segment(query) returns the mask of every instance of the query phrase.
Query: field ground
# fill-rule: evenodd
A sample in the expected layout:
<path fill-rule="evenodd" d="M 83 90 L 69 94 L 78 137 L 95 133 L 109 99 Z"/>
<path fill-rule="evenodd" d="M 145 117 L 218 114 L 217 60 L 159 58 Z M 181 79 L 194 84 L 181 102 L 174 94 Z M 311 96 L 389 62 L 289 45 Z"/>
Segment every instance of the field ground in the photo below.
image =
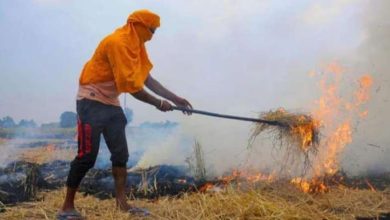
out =
<path fill-rule="evenodd" d="M 254 188 L 243 191 L 230 187 L 219 192 L 185 194 L 180 197 L 174 198 L 163 197 L 157 200 L 132 200 L 136 206 L 148 208 L 152 214 L 148 217 L 134 217 L 116 210 L 114 199 L 100 200 L 91 196 L 84 196 L 79 193 L 76 203 L 80 212 L 90 220 L 139 219 L 211 219 L 354 219 L 358 217 L 373 217 L 390 212 L 390 188 L 383 191 L 377 191 L 340 188 L 333 188 L 329 193 L 314 195 L 303 193 L 289 184 L 268 184 L 264 183 Z M 53 219 L 63 200 L 65 193 L 65 189 L 40 193 L 41 201 L 23 203 L 13 206 L 6 207 L 4 212 L 0 214 L 0 219 L 18 220 L 23 219 Z"/>
<path fill-rule="evenodd" d="M 375 217 L 383 213 L 390 213 L 390 186 L 381 191 L 348 188 L 340 186 L 331 188 L 329 192 L 321 194 L 313 194 L 303 193 L 290 183 L 272 183 L 262 182 L 254 186 L 246 186 L 245 190 L 231 185 L 224 189 L 215 190 L 207 193 L 190 193 L 175 197 L 163 197 L 154 200 L 136 199 L 131 201 L 137 206 L 148 208 L 152 214 L 146 218 L 130 216 L 117 210 L 113 199 L 100 200 L 92 196 L 78 195 L 76 204 L 80 212 L 90 220 L 139 219 L 175 219 L 179 220 L 192 219 L 354 219 L 358 217 Z M 57 211 L 61 206 L 65 194 L 63 189 L 39 193 L 38 200 L 34 201 L 5 206 L 0 204 L 0 219 L 15 220 L 27 219 L 31 220 L 54 219 Z M 50 144 L 45 146 L 26 149 L 18 155 L 20 159 L 36 163 L 43 163 L 59 159 L 71 160 L 75 153 L 75 149 L 59 149 Z M 0 138 L 0 143 L 6 141 Z"/>

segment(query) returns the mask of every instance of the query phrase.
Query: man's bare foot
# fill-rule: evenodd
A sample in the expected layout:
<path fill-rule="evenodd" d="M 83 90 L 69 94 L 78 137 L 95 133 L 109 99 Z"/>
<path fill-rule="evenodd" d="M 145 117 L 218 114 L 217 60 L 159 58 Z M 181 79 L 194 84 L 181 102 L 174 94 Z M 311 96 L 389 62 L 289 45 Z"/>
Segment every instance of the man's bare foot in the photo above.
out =
<path fill-rule="evenodd" d="M 127 200 L 116 200 L 116 204 L 117 208 L 118 208 L 122 211 L 127 212 L 130 208 L 134 207 L 132 206 L 125 201 Z"/>
<path fill-rule="evenodd" d="M 75 210 L 71 210 L 73 211 L 62 211 L 58 212 L 56 216 L 56 220 L 83 220 L 85 219 L 80 213 Z"/>
<path fill-rule="evenodd" d="M 126 212 L 133 215 L 143 216 L 147 216 L 151 214 L 150 213 L 147 209 L 135 207 L 135 206 L 129 204 L 124 200 L 116 200 L 117 208 L 119 208 L 121 211 Z"/>
<path fill-rule="evenodd" d="M 70 205 L 64 204 L 62 208 L 61 208 L 59 212 L 77 212 L 77 211 L 74 206 L 75 205 Z"/>

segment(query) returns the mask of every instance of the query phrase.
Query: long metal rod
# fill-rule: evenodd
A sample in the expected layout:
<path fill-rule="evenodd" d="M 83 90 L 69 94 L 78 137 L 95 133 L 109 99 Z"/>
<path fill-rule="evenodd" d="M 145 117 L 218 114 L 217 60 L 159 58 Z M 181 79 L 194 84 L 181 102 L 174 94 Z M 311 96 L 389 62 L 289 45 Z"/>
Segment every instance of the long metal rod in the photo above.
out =
<path fill-rule="evenodd" d="M 191 109 L 187 109 L 182 107 L 174 106 L 173 105 L 173 109 L 176 110 L 181 111 L 188 112 L 205 115 L 209 116 L 216 117 L 231 119 L 245 121 L 256 122 L 261 123 L 265 123 L 271 125 L 286 127 L 287 125 L 277 121 L 273 121 L 261 119 L 245 117 L 230 115 L 222 114 L 211 112 L 199 110 Z"/>

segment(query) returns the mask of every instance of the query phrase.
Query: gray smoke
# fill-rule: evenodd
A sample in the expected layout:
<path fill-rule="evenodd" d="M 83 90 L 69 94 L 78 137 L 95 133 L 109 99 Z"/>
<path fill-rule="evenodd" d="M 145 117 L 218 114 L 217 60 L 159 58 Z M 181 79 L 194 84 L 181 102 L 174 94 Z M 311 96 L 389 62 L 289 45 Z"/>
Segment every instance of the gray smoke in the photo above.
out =
<path fill-rule="evenodd" d="M 363 25 L 365 39 L 358 49 L 355 55 L 351 56 L 350 62 L 354 65 L 355 69 L 369 73 L 373 76 L 375 82 L 372 93 L 372 97 L 368 104 L 368 108 L 369 114 L 368 118 L 360 123 L 357 129 L 354 141 L 347 149 L 344 156 L 344 163 L 347 168 L 355 173 L 390 171 L 390 140 L 387 129 L 390 125 L 390 119 L 389 115 L 390 109 L 389 97 L 390 91 L 390 67 L 389 63 L 390 51 L 390 15 L 388 11 L 390 8 L 390 2 L 385 0 L 380 1 L 366 1 L 362 4 L 363 10 L 360 18 Z"/>
<path fill-rule="evenodd" d="M 193 44 L 189 45 L 179 41 L 174 43 L 185 47 L 191 57 L 197 57 L 191 62 L 198 63 L 205 57 L 213 62 L 187 69 L 189 64 L 185 57 L 180 58 L 179 67 L 182 63 L 190 82 L 208 81 L 192 89 L 197 92 L 192 99 L 198 108 L 222 113 L 256 117 L 259 112 L 282 107 L 294 111 L 308 112 L 316 108 L 314 101 L 321 95 L 317 78 L 309 78 L 308 73 L 313 70 L 320 73 L 327 64 L 335 61 L 347 70 L 341 84 L 342 97 L 347 99 L 358 85 L 357 80 L 361 75 L 370 74 L 374 80 L 370 101 L 362 107 L 370 112 L 366 119 L 353 119 L 353 142 L 347 145 L 340 157 L 340 161 L 344 170 L 353 175 L 375 172 L 390 171 L 390 149 L 387 128 L 390 124 L 390 120 L 386 113 L 390 110 L 389 99 L 389 67 L 387 63 L 389 52 L 389 2 L 384 0 L 373 3 L 366 1 L 321 1 L 299 9 L 293 13 L 286 12 L 282 17 L 276 15 L 282 11 L 277 7 L 268 8 L 274 13 L 267 22 L 259 19 L 264 13 L 264 8 L 258 11 L 258 18 L 253 18 L 253 10 L 244 7 L 239 13 L 246 18 L 237 19 L 231 27 L 229 15 L 234 12 L 225 13 L 218 11 L 218 19 L 209 18 L 217 25 L 216 30 L 223 30 L 224 40 L 209 30 L 212 37 L 208 42 L 202 40 L 206 32 L 202 32 L 201 37 L 192 39 Z M 181 119 L 187 135 L 195 138 L 202 144 L 206 157 L 206 166 L 210 172 L 220 175 L 230 169 L 245 166 L 264 171 L 279 169 L 282 153 L 274 151 L 268 136 L 261 137 L 250 152 L 247 148 L 247 140 L 250 134 L 251 123 L 231 121 L 200 116 Z M 199 41 L 211 49 L 206 52 L 191 47 Z M 175 48 L 170 51 L 175 55 Z M 189 37 L 183 33 L 184 38 Z M 249 27 L 255 31 L 251 32 Z"/>
<path fill-rule="evenodd" d="M 153 40 L 147 44 L 149 54 L 154 64 L 153 75 L 163 84 L 178 94 L 189 99 L 196 109 L 257 118 L 259 112 L 282 107 L 292 111 L 309 112 L 315 108 L 314 100 L 321 96 L 317 78 L 309 78 L 308 73 L 313 70 L 320 73 L 324 66 L 335 60 L 348 70 L 342 85 L 346 95 L 353 89 L 359 76 L 370 73 L 374 79 L 374 85 L 369 102 L 364 107 L 370 112 L 366 119 L 354 122 L 353 143 L 349 144 L 341 156 L 343 168 L 354 174 L 390 170 L 390 148 L 387 128 L 390 124 L 389 111 L 389 67 L 387 63 L 390 51 L 389 0 L 370 1 L 366 0 L 277 1 L 243 1 L 195 0 L 183 1 L 169 0 L 162 2 L 119 1 L 112 4 L 102 0 L 96 0 L 93 5 L 87 1 L 36 0 L 40 7 L 15 1 L 14 9 L 28 11 L 23 18 L 15 15 L 9 10 L 3 10 L 5 27 L 9 27 L 1 41 L 14 43 L 1 45 L 5 49 L 2 58 L 4 82 L 0 89 L 2 93 L 0 110 L 6 112 L 15 111 L 19 118 L 29 114 L 40 117 L 39 121 L 57 117 L 64 107 L 74 105 L 74 95 L 77 90 L 77 78 L 84 62 L 89 59 L 100 39 L 123 23 L 129 11 L 138 8 L 149 8 L 161 15 L 162 23 Z M 183 130 L 158 136 L 159 131 L 130 136 L 128 140 L 133 166 L 139 161 L 144 166 L 166 163 L 184 164 L 191 151 L 192 141 L 196 138 L 204 148 L 206 167 L 210 172 L 218 175 L 230 169 L 245 166 L 260 170 L 271 170 L 277 168 L 281 159 L 279 153 L 274 151 L 268 136 L 261 137 L 250 152 L 246 148 L 252 125 L 247 122 L 230 121 L 195 115 L 189 117 L 179 116 L 180 112 L 162 113 L 147 105 L 131 99 L 128 104 L 135 110 L 136 122 L 165 120 L 180 121 Z M 39 83 L 34 83 L 35 87 L 19 86 L 20 82 L 13 76 L 40 78 Z M 109 152 L 103 146 L 98 165 L 109 166 Z M 35 38 L 24 38 L 26 32 L 34 34 Z M 50 111 L 41 108 L 51 102 Z M 31 94 L 30 96 L 22 95 L 15 99 L 15 94 Z M 32 112 L 24 111 L 26 103 Z M 55 7 L 47 2 L 55 3 L 62 7 Z M 69 61 L 63 62 L 63 57 L 69 57 Z M 34 16 L 42 13 L 47 16 Z M 15 23 L 21 24 L 13 29 Z M 58 34 L 62 29 L 67 32 Z M 49 15 L 54 19 L 45 19 Z M 21 59 L 25 65 L 19 65 Z"/>

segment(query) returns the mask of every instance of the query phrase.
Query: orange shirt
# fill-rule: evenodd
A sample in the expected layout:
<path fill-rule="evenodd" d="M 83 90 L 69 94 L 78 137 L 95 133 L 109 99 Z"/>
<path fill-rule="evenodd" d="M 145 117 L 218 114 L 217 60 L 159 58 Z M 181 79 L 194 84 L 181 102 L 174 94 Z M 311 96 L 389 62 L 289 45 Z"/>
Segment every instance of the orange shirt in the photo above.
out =
<path fill-rule="evenodd" d="M 144 43 L 146 40 L 150 40 L 153 33 L 149 30 L 160 26 L 160 20 L 159 16 L 147 10 L 138 10 L 129 15 L 126 25 L 119 28 L 113 33 L 104 38 L 99 44 L 92 57 L 85 65 L 82 71 L 79 81 L 80 86 L 79 91 L 78 98 L 92 98 L 88 95 L 95 94 L 94 99 L 106 103 L 118 104 L 117 98 L 121 92 L 135 93 L 141 90 L 153 66 L 148 57 Z"/>
<path fill-rule="evenodd" d="M 111 81 L 115 81 L 118 92 L 124 92 L 135 93 L 142 89 L 150 71 L 152 69 L 152 65 L 148 58 L 148 57 L 143 41 L 141 44 L 140 40 L 134 30 L 125 25 L 124 27 L 118 29 L 113 33 L 109 35 L 101 41 L 93 56 L 85 65 L 80 77 L 80 85 L 84 85 Z"/>

